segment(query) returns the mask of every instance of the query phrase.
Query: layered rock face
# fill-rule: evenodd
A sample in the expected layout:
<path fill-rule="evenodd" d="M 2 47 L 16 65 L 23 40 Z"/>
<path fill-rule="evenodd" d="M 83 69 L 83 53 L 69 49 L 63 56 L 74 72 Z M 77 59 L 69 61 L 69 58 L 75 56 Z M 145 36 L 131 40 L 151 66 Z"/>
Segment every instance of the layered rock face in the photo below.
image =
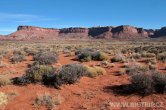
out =
<path fill-rule="evenodd" d="M 68 37 L 66 38 L 88 38 L 88 31 L 90 31 L 86 28 L 82 28 L 78 27 L 79 28 L 68 28 L 60 29 L 60 31 L 59 36 L 64 38 Z"/>
<path fill-rule="evenodd" d="M 137 38 L 148 37 L 148 33 L 143 29 L 142 28 L 138 28 L 130 26 L 119 26 L 112 29 L 113 37 L 114 38 L 126 38 L 124 39 L 133 38 Z"/>
<path fill-rule="evenodd" d="M 16 40 L 36 40 L 49 39 L 53 39 L 57 37 L 58 37 L 59 34 L 59 30 L 58 29 L 50 28 L 44 28 L 29 26 L 19 26 L 17 30 L 17 32 L 13 33 L 9 35 L 8 35 L 11 40 L 13 39 Z"/>
<path fill-rule="evenodd" d="M 99 39 L 97 38 L 104 39 L 135 39 L 154 38 L 165 38 L 166 36 L 166 27 L 164 27 L 158 30 L 147 29 L 139 28 L 131 26 L 126 25 L 122 25 L 122 26 L 113 27 L 111 26 L 101 27 L 83 28 L 77 27 L 79 28 L 66 28 L 62 29 L 48 28 L 43 28 L 31 26 L 19 26 L 16 32 L 10 34 L 6 36 L 0 36 L 0 40 L 43 40 L 60 38 L 70 39 L 68 38 L 81 39 L 86 39 L 90 38 Z"/>
<path fill-rule="evenodd" d="M 95 27 L 89 28 L 89 36 L 93 38 L 111 38 L 112 36 L 112 32 L 111 31 L 113 27 L 109 26 L 111 27 L 108 26 L 106 27 Z"/>
<path fill-rule="evenodd" d="M 166 38 L 166 27 L 162 27 L 161 29 L 155 31 L 154 35 L 151 37 L 159 37 Z"/>
<path fill-rule="evenodd" d="M 123 26 L 113 27 L 109 26 L 111 27 L 102 27 L 90 28 L 89 31 L 89 35 L 95 38 L 122 38 L 126 39 L 133 38 L 140 38 L 144 37 L 142 38 L 146 37 L 145 38 L 149 36 L 148 32 L 146 31 L 142 28 L 138 28 L 130 26 Z"/>

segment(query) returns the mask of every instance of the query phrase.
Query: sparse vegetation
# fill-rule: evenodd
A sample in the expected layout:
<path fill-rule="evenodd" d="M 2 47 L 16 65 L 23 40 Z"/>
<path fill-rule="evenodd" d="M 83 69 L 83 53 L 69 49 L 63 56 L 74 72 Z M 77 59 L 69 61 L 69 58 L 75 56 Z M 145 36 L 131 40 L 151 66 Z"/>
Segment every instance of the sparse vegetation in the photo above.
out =
<path fill-rule="evenodd" d="M 136 74 L 132 76 L 131 82 L 132 84 L 132 88 L 130 89 L 134 89 L 133 90 L 138 92 L 144 95 L 145 95 L 149 94 L 153 92 L 153 83 L 152 85 L 153 81 L 151 77 L 152 76 L 147 74 L 141 73 L 140 74 Z"/>
<path fill-rule="evenodd" d="M 41 82 L 43 78 L 43 77 L 45 74 L 54 73 L 55 69 L 51 66 L 43 65 L 34 65 L 36 66 L 32 66 L 29 70 L 28 69 L 25 75 L 26 79 L 27 78 L 32 82 Z"/>
<path fill-rule="evenodd" d="M 121 54 L 116 54 L 118 55 L 114 55 L 116 56 L 112 58 L 111 61 L 114 62 L 125 62 L 126 60 L 125 56 Z"/>
<path fill-rule="evenodd" d="M 105 69 L 98 66 L 91 67 L 89 66 L 85 66 L 85 70 L 87 71 L 87 76 L 89 77 L 93 77 L 91 78 L 97 77 L 97 76 L 106 74 L 106 73 Z"/>
<path fill-rule="evenodd" d="M 0 93 L 0 106 L 4 104 L 7 104 L 8 100 L 8 97 L 5 93 L 1 92 Z"/>
<path fill-rule="evenodd" d="M 160 53 L 157 55 L 157 59 L 163 62 L 166 62 L 166 52 L 162 52 L 164 53 Z"/>
<path fill-rule="evenodd" d="M 47 65 L 52 64 L 56 62 L 57 62 L 58 58 L 58 57 L 57 53 L 51 52 L 39 52 L 34 55 L 34 60 L 38 62 L 40 63 L 38 64 L 45 65 L 46 64 Z"/>
<path fill-rule="evenodd" d="M 51 95 L 48 93 L 47 93 L 43 95 L 38 95 L 35 100 L 33 104 L 36 106 L 46 106 L 48 109 L 52 109 L 56 106 L 60 105 L 62 102 L 63 101 L 62 96 L 58 95 L 55 97 Z"/>
<path fill-rule="evenodd" d="M 21 54 L 15 54 L 11 59 L 12 62 L 14 63 L 18 63 L 26 60 L 25 56 Z"/>
<path fill-rule="evenodd" d="M 10 78 L 6 75 L 0 75 L 0 87 L 3 86 L 11 84 L 11 82 Z"/>

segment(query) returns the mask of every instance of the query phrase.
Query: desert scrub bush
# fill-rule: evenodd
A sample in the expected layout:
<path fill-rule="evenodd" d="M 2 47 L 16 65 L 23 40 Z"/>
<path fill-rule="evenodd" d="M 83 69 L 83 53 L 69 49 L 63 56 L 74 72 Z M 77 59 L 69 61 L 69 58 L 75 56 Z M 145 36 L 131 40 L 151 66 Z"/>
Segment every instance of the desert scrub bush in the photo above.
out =
<path fill-rule="evenodd" d="M 133 53 L 132 56 L 134 59 L 140 59 L 141 58 L 141 54 L 137 53 Z"/>
<path fill-rule="evenodd" d="M 19 50 L 14 50 L 13 53 L 13 55 L 25 55 L 27 54 L 23 51 Z"/>
<path fill-rule="evenodd" d="M 83 66 L 84 65 L 78 64 L 67 64 L 69 65 L 65 65 L 61 67 L 58 73 L 59 75 L 60 81 L 61 79 L 62 84 L 72 84 L 78 81 L 79 81 L 79 80 L 81 76 L 85 76 L 86 74 L 86 72 Z"/>
<path fill-rule="evenodd" d="M 145 72 L 149 70 L 149 67 L 145 65 L 142 65 L 138 63 L 131 63 L 133 64 L 126 65 L 126 73 L 129 75 L 133 75 L 139 73 Z"/>
<path fill-rule="evenodd" d="M 142 73 L 138 74 L 136 74 L 131 77 L 131 80 L 132 88 L 135 92 L 136 91 L 141 94 L 146 95 L 147 95 L 153 92 L 153 81 L 151 75 Z"/>
<path fill-rule="evenodd" d="M 16 54 L 11 58 L 11 62 L 16 63 L 21 62 L 26 60 L 25 56 L 21 54 Z"/>
<path fill-rule="evenodd" d="M 0 106 L 4 104 L 7 104 L 8 100 L 8 97 L 5 93 L 1 92 L 0 93 Z"/>
<path fill-rule="evenodd" d="M 3 57 L 7 58 L 9 55 L 9 51 L 5 50 L 1 50 L 0 52 L 0 56 Z"/>
<path fill-rule="evenodd" d="M 63 100 L 62 96 L 61 95 L 57 95 L 56 97 L 49 94 L 50 93 L 46 93 L 43 95 L 39 95 L 36 97 L 34 102 L 33 105 L 38 106 L 46 106 L 48 110 L 49 108 L 49 110 L 52 109 L 57 106 L 61 104 Z"/>
<path fill-rule="evenodd" d="M 166 52 L 162 52 L 164 53 L 159 53 L 157 56 L 157 58 L 159 61 L 166 62 Z"/>
<path fill-rule="evenodd" d="M 112 62 L 125 62 L 126 60 L 125 56 L 122 54 L 116 54 L 118 55 L 114 55 L 116 56 L 112 58 L 111 61 Z"/>
<path fill-rule="evenodd" d="M 106 70 L 104 68 L 97 66 L 89 67 L 91 66 L 84 66 L 85 69 L 87 73 L 88 78 L 89 77 L 93 77 L 91 78 L 97 77 L 97 76 L 106 74 Z"/>
<path fill-rule="evenodd" d="M 25 76 L 27 78 L 32 82 L 42 82 L 43 76 L 46 74 L 50 73 L 54 73 L 55 70 L 56 69 L 51 66 L 43 65 L 33 65 L 35 66 L 31 66 L 30 69 L 27 70 Z"/>
<path fill-rule="evenodd" d="M 9 77 L 5 75 L 0 75 L 0 87 L 3 86 L 11 84 L 11 81 Z"/>
<path fill-rule="evenodd" d="M 106 53 L 102 52 L 98 51 L 100 52 L 96 52 L 92 54 L 92 58 L 93 60 L 102 61 L 108 60 L 108 55 Z"/>
<path fill-rule="evenodd" d="M 87 53 L 91 52 L 89 53 L 94 52 L 94 50 L 90 48 L 86 48 L 84 49 L 77 49 L 77 51 L 75 51 L 75 55 L 78 55 L 82 53 L 86 53 L 89 52 Z"/>
<path fill-rule="evenodd" d="M 148 58 L 143 60 L 145 61 L 144 62 L 148 64 L 149 63 L 156 64 L 157 63 L 156 58 Z"/>
<path fill-rule="evenodd" d="M 116 76 L 118 76 L 126 74 L 126 68 L 120 68 L 118 72 L 113 74 Z"/>
<path fill-rule="evenodd" d="M 27 77 L 24 75 L 20 77 L 16 77 L 11 79 L 13 84 L 18 85 L 26 85 L 31 83 L 31 80 Z"/>
<path fill-rule="evenodd" d="M 84 62 L 90 61 L 92 58 L 92 52 L 90 52 L 86 51 L 86 52 L 81 53 L 77 55 L 78 60 Z"/>
<path fill-rule="evenodd" d="M 46 74 L 44 75 L 42 80 L 44 85 L 48 86 L 49 87 L 53 87 L 57 89 L 59 89 L 63 82 L 61 80 L 58 73 L 55 72 L 53 75 L 52 73 Z"/>
<path fill-rule="evenodd" d="M 150 53 L 144 52 L 140 55 L 143 57 L 147 57 L 148 58 L 157 56 L 153 53 Z"/>
<path fill-rule="evenodd" d="M 157 71 L 153 72 L 152 73 L 152 78 L 154 82 L 155 90 L 159 93 L 164 93 L 165 92 L 166 94 L 166 75 L 162 73 L 156 72 Z"/>
<path fill-rule="evenodd" d="M 58 58 L 58 54 L 53 52 L 39 52 L 34 55 L 34 60 L 38 62 L 40 63 L 38 64 L 44 64 L 42 65 L 46 64 L 47 65 L 52 64 L 56 62 L 57 62 Z"/>

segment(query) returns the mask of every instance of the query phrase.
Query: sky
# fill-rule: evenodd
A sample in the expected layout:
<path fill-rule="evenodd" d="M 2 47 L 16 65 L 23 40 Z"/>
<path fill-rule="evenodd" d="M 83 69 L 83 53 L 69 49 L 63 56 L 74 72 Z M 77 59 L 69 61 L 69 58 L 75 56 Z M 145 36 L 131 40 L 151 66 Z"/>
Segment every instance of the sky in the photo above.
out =
<path fill-rule="evenodd" d="M 56 28 L 79 27 L 83 27 L 104 26 L 112 26 L 125 25 L 129 25 L 146 28 L 147 29 L 157 29 L 166 26 L 166 0 L 0 0 L 0 34 L 5 35 L 15 31 L 19 25 L 29 25 L 50 28 Z"/>

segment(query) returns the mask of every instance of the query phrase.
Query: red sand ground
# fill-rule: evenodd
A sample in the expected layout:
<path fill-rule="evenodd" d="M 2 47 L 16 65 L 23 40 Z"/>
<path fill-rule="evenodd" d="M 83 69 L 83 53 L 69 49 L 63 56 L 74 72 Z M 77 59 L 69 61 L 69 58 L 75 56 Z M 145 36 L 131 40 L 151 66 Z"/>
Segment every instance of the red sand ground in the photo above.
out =
<path fill-rule="evenodd" d="M 43 107 L 36 107 L 32 104 L 37 95 L 43 94 L 46 93 L 50 93 L 51 95 L 55 95 L 60 94 L 62 99 L 62 103 L 58 106 L 55 108 L 62 110 L 116 110 L 166 110 L 166 106 L 162 108 L 119 108 L 111 107 L 109 103 L 112 102 L 162 102 L 166 104 L 166 96 L 164 95 L 158 94 L 154 94 L 144 97 L 132 94 L 126 96 L 113 94 L 113 93 L 110 89 L 106 89 L 107 87 L 112 86 L 118 85 L 125 84 L 129 83 L 129 79 L 128 75 L 116 76 L 112 74 L 116 72 L 123 66 L 121 63 L 115 63 L 115 67 L 109 69 L 105 69 L 107 70 L 107 74 L 96 78 L 89 78 L 85 77 L 81 78 L 80 82 L 77 83 L 72 85 L 63 85 L 60 90 L 55 89 L 53 88 L 49 88 L 39 84 L 32 84 L 25 86 L 19 86 L 11 85 L 5 86 L 0 88 L 0 91 L 11 94 L 11 93 L 15 93 L 17 95 L 11 97 L 7 104 L 5 108 L 5 110 L 44 110 L 47 108 Z M 0 68 L 0 72 L 9 70 L 11 71 L 15 71 L 16 73 L 15 74 L 11 74 L 11 77 L 19 76 L 24 73 L 27 68 L 27 64 L 31 63 L 32 57 L 27 57 L 28 61 L 26 61 L 16 64 L 12 64 L 8 62 L 10 61 L 4 61 L 11 66 L 8 67 Z M 58 66 L 71 63 L 77 62 L 78 61 L 73 61 L 74 56 L 70 57 L 65 57 L 65 55 L 64 54 L 60 54 L 60 59 L 58 63 L 53 66 Z M 89 65 L 97 64 L 99 62 L 94 61 L 83 63 Z M 160 66 L 163 66 L 163 64 L 158 64 L 159 68 Z M 163 72 L 166 73 L 166 71 Z M 0 110 L 2 109 L 1 107 Z"/>

